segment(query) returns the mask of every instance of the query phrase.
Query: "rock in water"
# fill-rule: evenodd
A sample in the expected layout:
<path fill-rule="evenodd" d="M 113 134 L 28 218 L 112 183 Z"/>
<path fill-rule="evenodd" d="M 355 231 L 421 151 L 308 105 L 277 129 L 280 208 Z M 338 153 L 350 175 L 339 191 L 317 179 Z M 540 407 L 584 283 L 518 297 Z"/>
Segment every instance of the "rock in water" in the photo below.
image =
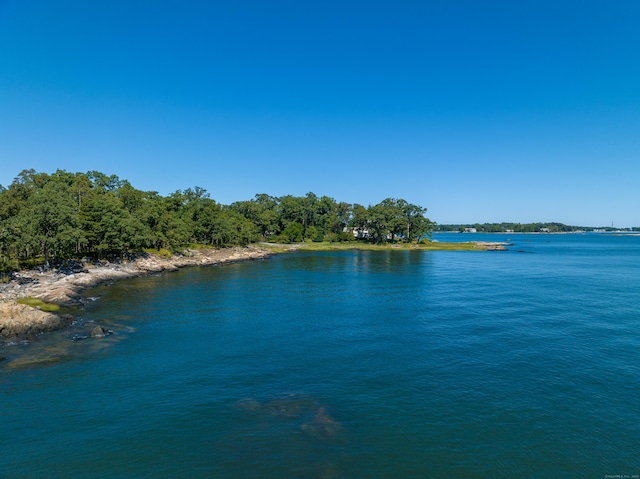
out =
<path fill-rule="evenodd" d="M 301 426 L 302 431 L 317 438 L 324 439 L 331 439 L 336 437 L 342 431 L 342 427 L 340 423 L 330 416 L 325 407 L 321 406 L 317 411 L 316 414 L 312 420 L 306 423 Z"/>
<path fill-rule="evenodd" d="M 105 329 L 100 326 L 97 326 L 91 330 L 90 336 L 93 338 L 102 338 L 106 336 L 107 332 Z"/>
<path fill-rule="evenodd" d="M 236 404 L 237 406 L 243 409 L 250 411 L 260 411 L 262 408 L 262 404 L 258 401 L 252 398 L 248 398 L 240 400 Z"/>
<path fill-rule="evenodd" d="M 315 399 L 307 395 L 294 393 L 290 393 L 272 400 L 264 404 L 265 411 L 274 416 L 287 417 L 294 418 L 309 414 L 314 409 L 317 407 L 317 403 Z"/>

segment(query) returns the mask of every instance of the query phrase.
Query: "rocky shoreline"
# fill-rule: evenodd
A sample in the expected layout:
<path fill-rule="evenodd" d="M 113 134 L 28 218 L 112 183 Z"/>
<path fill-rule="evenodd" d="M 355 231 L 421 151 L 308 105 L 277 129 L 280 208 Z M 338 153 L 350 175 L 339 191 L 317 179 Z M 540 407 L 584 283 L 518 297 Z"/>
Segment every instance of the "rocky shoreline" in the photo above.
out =
<path fill-rule="evenodd" d="M 152 254 L 143 254 L 129 261 L 124 261 L 78 264 L 64 270 L 40 271 L 22 271 L 13 275 L 12 280 L 0 286 L 0 338 L 26 337 L 63 328 L 71 324 L 72 316 L 42 311 L 33 307 L 16 303 L 19 298 L 32 297 L 64 307 L 76 307 L 81 305 L 81 294 L 85 289 L 107 281 L 129 278 L 167 271 L 175 271 L 181 268 L 191 266 L 211 266 L 266 258 L 274 254 L 271 250 L 255 246 L 218 249 L 208 249 L 186 250 L 181 254 L 168 257 Z"/>
<path fill-rule="evenodd" d="M 157 254 L 141 254 L 130 260 L 123 260 L 81 263 L 77 262 L 60 269 L 47 271 L 28 270 L 15 273 L 8 283 L 0 284 L 0 340 L 15 338 L 31 338 L 39 334 L 64 328 L 72 324 L 73 319 L 71 315 L 48 312 L 23 304 L 18 304 L 16 300 L 26 297 L 36 298 L 48 303 L 69 308 L 82 306 L 81 295 L 84 290 L 101 283 L 162 272 L 175 271 L 183 267 L 196 266 L 211 266 L 250 260 L 263 259 L 275 254 L 273 250 L 256 245 L 219 249 L 190 249 L 168 257 Z M 506 243 L 474 242 L 480 250 L 505 250 Z M 292 251 L 305 248 L 303 243 L 290 245 L 273 245 L 281 251 Z"/>

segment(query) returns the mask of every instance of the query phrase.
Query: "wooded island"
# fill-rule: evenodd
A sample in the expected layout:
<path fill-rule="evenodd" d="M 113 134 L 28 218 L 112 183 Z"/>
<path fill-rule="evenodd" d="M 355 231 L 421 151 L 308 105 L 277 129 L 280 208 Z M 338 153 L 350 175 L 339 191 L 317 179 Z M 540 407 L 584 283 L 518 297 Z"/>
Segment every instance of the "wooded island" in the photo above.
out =
<path fill-rule="evenodd" d="M 205 189 L 196 186 L 164 196 L 156 192 L 136 189 L 127 181 L 95 171 L 76 173 L 59 170 L 52 174 L 40 173 L 32 169 L 22 171 L 7 188 L 0 186 L 0 272 L 5 273 L 42 264 L 45 268 L 68 259 L 79 258 L 103 258 L 110 255 L 125 256 L 139 251 L 151 250 L 165 254 L 195 245 L 221 247 L 245 245 L 256 242 L 290 243 L 307 241 L 350 242 L 356 240 L 379 244 L 390 242 L 418 242 L 429 236 L 436 225 L 425 216 L 426 208 L 411 204 L 402 199 L 388 198 L 377 204 L 366 206 L 341 202 L 326 196 L 319 197 L 313 193 L 298 197 L 289 195 L 280 197 L 259 194 L 253 199 L 224 206 L 213 200 Z"/>

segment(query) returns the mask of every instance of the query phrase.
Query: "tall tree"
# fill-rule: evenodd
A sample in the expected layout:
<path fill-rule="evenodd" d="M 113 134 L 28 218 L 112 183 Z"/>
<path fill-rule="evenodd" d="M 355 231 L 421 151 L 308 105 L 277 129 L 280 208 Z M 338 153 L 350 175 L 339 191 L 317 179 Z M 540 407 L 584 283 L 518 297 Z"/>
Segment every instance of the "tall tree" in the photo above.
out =
<path fill-rule="evenodd" d="M 41 188 L 36 190 L 29 203 L 28 207 L 23 212 L 21 224 L 25 229 L 40 245 L 45 267 L 50 267 L 50 254 L 70 253 L 74 250 L 77 237 L 81 234 L 77 227 L 78 219 L 76 207 L 71 190 L 66 183 L 57 179 L 53 179 L 44 184 Z"/>

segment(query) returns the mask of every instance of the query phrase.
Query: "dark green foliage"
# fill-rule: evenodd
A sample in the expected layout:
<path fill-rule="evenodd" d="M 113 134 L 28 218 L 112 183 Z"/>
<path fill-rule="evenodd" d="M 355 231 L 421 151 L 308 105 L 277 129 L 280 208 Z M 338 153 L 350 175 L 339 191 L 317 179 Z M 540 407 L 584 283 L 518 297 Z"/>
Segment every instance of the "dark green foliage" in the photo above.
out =
<path fill-rule="evenodd" d="M 435 224 L 425 217 L 426 209 L 409 203 L 402 199 L 387 198 L 379 204 L 365 208 L 360 205 L 354 205 L 352 225 L 359 237 L 368 239 L 376 243 L 382 243 L 388 241 L 394 242 L 399 239 L 407 242 L 418 241 L 425 236 L 430 236 Z"/>
<path fill-rule="evenodd" d="M 339 203 L 327 196 L 319 197 L 312 193 L 308 193 L 304 197 L 286 196 L 276 198 L 265 195 L 257 195 L 254 200 L 235 203 L 230 206 L 255 224 L 263 240 L 274 242 L 292 242 L 305 240 L 320 241 L 352 241 L 357 238 L 379 243 L 390 241 L 417 241 L 424 236 L 430 236 L 435 224 L 425 217 L 426 209 L 409 203 L 404 200 L 389 198 L 376 205 L 366 207 L 357 204 Z M 296 232 L 295 238 L 300 238 L 297 234 L 298 226 L 290 229 L 293 224 L 302 226 L 302 239 L 295 239 L 292 233 Z"/>
<path fill-rule="evenodd" d="M 317 227 L 313 226 L 309 226 L 304 232 L 304 240 L 316 240 L 321 234 L 321 232 Z M 318 241 L 322 241 L 321 239 Z"/>
<path fill-rule="evenodd" d="M 282 242 L 289 243 L 301 242 L 303 239 L 303 233 L 304 229 L 302 224 L 295 222 L 289 224 L 283 231 L 281 235 L 282 239 Z"/>
<path fill-rule="evenodd" d="M 355 237 L 352 232 L 343 232 L 337 235 L 337 237 L 338 241 L 342 242 L 346 242 L 355 241 Z"/>
<path fill-rule="evenodd" d="M 8 188 L 0 187 L 0 273 L 6 274 L 22 267 L 57 264 L 67 259 L 88 256 L 126 255 L 130 252 L 152 249 L 158 251 L 176 251 L 192 243 L 220 247 L 248 244 L 259 240 L 278 241 L 289 243 L 307 241 L 352 241 L 357 237 L 375 242 L 396 241 L 416 241 L 425 234 L 429 234 L 434 224 L 424 217 L 425 209 L 391 197 L 369 208 L 337 201 L 327 196 L 319 197 L 311 192 L 302 197 L 288 195 L 278 198 L 263 194 L 256 195 L 254 199 L 225 206 L 217 204 L 202 187 L 179 190 L 165 197 L 157 193 L 138 190 L 127 181 L 95 171 L 84 173 L 70 173 L 60 169 L 51 175 L 23 169 Z"/>

